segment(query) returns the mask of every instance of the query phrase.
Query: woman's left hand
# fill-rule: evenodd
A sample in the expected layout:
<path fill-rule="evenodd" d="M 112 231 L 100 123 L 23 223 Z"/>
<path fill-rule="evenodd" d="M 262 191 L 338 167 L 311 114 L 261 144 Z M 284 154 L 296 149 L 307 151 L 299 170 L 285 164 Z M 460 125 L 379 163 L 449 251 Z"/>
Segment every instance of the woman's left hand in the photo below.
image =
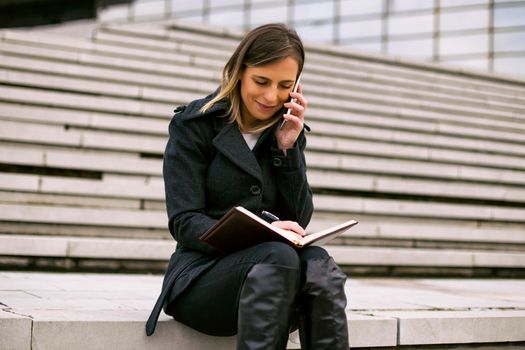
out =
<path fill-rule="evenodd" d="M 284 151 L 293 147 L 304 126 L 304 120 L 305 112 L 308 102 L 302 94 L 302 84 L 298 84 L 298 91 L 290 93 L 290 96 L 296 100 L 295 102 L 290 101 L 284 104 L 285 109 L 292 108 L 291 114 L 284 114 L 283 116 L 286 122 L 282 129 L 276 129 L 276 136 L 278 148 Z"/>

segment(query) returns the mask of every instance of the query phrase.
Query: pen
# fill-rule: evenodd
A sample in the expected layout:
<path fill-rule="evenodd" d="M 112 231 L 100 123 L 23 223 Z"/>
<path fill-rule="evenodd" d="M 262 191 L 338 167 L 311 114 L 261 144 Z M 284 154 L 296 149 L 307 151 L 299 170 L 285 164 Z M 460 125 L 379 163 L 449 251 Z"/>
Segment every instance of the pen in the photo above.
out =
<path fill-rule="evenodd" d="M 277 216 L 267 211 L 262 211 L 262 214 L 266 220 L 267 221 L 271 223 L 272 222 L 277 221 L 281 221 Z"/>

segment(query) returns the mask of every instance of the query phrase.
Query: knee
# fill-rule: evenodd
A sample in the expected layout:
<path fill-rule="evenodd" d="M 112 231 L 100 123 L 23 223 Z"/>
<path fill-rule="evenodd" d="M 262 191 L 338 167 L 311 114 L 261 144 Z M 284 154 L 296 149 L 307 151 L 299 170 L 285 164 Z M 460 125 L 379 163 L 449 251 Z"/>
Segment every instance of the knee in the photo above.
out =
<path fill-rule="evenodd" d="M 300 263 L 299 256 L 294 248 L 284 243 L 278 242 L 266 242 L 258 245 L 257 247 L 261 255 L 261 259 L 260 263 L 267 264 L 271 264 L 300 269 Z"/>
<path fill-rule="evenodd" d="M 308 246 L 310 247 L 306 247 L 301 250 L 299 255 L 301 263 L 304 266 L 308 261 L 318 259 L 327 259 L 330 257 L 328 253 L 324 248 L 317 246 Z"/>
<path fill-rule="evenodd" d="M 303 286 L 307 288 L 313 288 L 321 290 L 326 289 L 344 289 L 344 285 L 347 277 L 341 269 L 323 248 L 319 247 L 309 247 L 308 249 L 301 253 L 300 260 L 301 260 L 302 282 Z"/>

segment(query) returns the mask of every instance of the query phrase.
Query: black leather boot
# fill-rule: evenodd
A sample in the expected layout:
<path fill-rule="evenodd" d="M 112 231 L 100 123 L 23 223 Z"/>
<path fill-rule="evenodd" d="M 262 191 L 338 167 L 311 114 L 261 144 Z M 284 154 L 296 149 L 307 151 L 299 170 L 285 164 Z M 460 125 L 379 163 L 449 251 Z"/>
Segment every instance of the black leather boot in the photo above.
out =
<path fill-rule="evenodd" d="M 302 350 L 320 350 L 324 349 L 335 350 L 349 350 L 347 319 L 345 310 L 347 303 L 344 288 L 346 277 L 331 257 L 307 260 L 303 265 L 303 282 L 300 294 L 300 301 L 299 332 Z"/>
<path fill-rule="evenodd" d="M 299 269 L 269 264 L 256 264 L 249 272 L 240 293 L 237 342 L 237 350 L 280 350 L 286 348 L 290 329 L 290 325 L 296 301 L 296 297 L 299 289 Z"/>

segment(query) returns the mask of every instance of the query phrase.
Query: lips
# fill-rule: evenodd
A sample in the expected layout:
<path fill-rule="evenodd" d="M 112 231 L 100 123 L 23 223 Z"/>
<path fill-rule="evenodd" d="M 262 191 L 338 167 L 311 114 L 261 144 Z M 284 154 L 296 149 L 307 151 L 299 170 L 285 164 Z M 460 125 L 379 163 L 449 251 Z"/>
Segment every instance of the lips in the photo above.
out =
<path fill-rule="evenodd" d="M 261 112 L 266 113 L 272 113 L 275 108 L 275 106 L 269 106 L 261 103 L 257 101 L 255 101 L 258 108 Z"/>

